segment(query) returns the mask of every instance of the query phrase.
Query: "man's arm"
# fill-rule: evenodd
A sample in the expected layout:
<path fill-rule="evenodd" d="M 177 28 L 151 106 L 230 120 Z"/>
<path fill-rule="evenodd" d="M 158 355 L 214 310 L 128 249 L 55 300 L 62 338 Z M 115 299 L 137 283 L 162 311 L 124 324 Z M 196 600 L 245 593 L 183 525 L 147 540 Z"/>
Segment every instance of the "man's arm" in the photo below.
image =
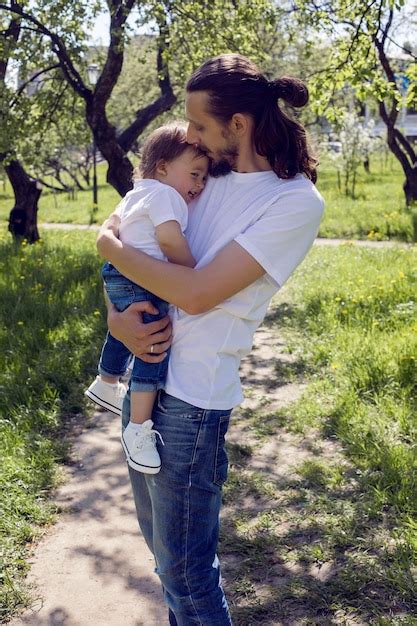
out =
<path fill-rule="evenodd" d="M 169 302 L 174 304 L 190 314 L 199 314 L 209 310 L 246 287 L 266 273 L 263 267 L 236 242 L 231 242 L 206 266 L 200 269 L 195 269 L 157 260 L 134 248 L 121 242 L 107 226 L 106 221 L 100 232 L 97 243 L 99 253 L 117 267 L 120 272 L 135 282 Z"/>

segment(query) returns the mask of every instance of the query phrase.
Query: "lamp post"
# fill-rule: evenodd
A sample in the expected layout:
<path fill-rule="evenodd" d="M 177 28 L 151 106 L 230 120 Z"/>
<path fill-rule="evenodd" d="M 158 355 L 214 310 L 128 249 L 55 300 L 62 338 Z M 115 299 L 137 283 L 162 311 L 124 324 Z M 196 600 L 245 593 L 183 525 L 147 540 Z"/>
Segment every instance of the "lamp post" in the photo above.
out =
<path fill-rule="evenodd" d="M 96 160 L 96 154 L 97 150 L 95 137 L 93 131 L 93 211 L 92 216 L 94 216 L 97 211 L 98 207 L 97 175 Z M 87 68 L 88 78 L 91 86 L 94 87 L 97 83 L 99 77 L 100 71 L 98 64 L 92 63 Z"/>

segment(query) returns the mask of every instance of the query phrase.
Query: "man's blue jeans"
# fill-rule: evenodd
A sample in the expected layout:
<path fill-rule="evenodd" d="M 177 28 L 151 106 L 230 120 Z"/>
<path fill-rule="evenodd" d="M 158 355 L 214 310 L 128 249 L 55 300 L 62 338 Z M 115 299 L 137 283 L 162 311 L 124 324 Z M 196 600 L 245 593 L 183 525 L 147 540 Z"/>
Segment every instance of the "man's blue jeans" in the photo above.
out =
<path fill-rule="evenodd" d="M 152 417 L 155 429 L 159 431 L 166 445 L 157 444 L 162 464 L 161 472 L 152 476 L 129 469 L 138 520 L 144 537 L 155 558 L 156 570 L 162 584 L 165 600 L 169 608 L 169 621 L 172 626 L 230 626 L 232 622 L 221 583 L 219 563 L 216 552 L 219 532 L 219 514 L 221 503 L 221 488 L 227 476 L 228 462 L 225 446 L 225 438 L 231 411 L 205 410 L 189 404 L 160 391 L 155 404 Z M 129 420 L 130 401 L 128 392 L 123 407 L 123 427 Z"/>

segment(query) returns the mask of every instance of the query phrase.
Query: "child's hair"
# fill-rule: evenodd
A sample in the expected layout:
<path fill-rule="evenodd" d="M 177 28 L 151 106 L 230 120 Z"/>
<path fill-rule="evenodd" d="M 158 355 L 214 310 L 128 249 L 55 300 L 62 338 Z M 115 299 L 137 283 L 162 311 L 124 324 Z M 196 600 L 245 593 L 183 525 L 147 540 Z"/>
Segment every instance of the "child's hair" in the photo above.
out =
<path fill-rule="evenodd" d="M 153 131 L 146 140 L 142 148 L 140 165 L 134 169 L 133 180 L 136 181 L 145 178 L 155 178 L 158 163 L 162 160 L 170 162 L 178 158 L 188 149 L 194 150 L 197 156 L 203 156 L 204 152 L 197 147 L 188 143 L 186 138 L 187 130 L 187 125 L 182 122 L 174 122 L 164 125 Z"/>

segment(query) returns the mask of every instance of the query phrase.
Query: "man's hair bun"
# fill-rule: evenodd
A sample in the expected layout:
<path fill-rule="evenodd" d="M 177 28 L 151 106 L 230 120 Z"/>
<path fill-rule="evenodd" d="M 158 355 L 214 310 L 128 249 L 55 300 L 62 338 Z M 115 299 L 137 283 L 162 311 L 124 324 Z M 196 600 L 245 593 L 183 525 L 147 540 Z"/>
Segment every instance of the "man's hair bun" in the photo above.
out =
<path fill-rule="evenodd" d="M 294 77 L 286 77 L 284 76 L 270 82 L 270 86 L 272 87 L 274 94 L 277 98 L 281 98 L 293 107 L 302 107 L 307 104 L 309 95 L 307 87 L 303 81 Z"/>

